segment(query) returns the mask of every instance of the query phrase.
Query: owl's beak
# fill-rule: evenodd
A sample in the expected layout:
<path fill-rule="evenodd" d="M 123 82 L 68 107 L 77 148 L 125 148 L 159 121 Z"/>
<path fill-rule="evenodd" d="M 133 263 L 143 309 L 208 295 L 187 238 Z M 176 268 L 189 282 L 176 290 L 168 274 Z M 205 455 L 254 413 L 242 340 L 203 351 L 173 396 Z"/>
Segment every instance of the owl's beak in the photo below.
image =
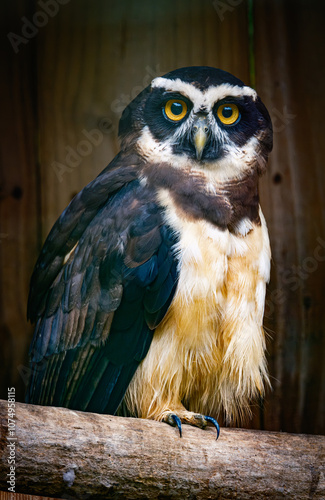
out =
<path fill-rule="evenodd" d="M 200 115 L 196 120 L 193 127 L 193 143 L 195 147 L 197 160 L 201 160 L 203 151 L 208 139 L 209 128 L 208 126 L 207 115 Z"/>

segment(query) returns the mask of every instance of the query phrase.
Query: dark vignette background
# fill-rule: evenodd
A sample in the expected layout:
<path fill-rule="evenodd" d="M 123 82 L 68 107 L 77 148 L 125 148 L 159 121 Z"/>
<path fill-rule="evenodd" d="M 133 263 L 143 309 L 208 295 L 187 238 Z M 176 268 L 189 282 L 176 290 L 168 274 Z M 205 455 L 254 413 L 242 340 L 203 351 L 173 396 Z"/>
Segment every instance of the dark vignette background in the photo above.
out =
<path fill-rule="evenodd" d="M 155 77 L 178 67 L 193 65 L 210 65 L 229 71 L 256 88 L 270 112 L 274 127 L 274 148 L 267 173 L 260 185 L 262 207 L 268 223 L 273 255 L 271 283 L 268 288 L 265 321 L 268 334 L 268 358 L 273 387 L 261 408 L 255 407 L 251 427 L 292 432 L 325 433 L 325 254 L 324 161 L 325 157 L 324 92 L 325 3 L 321 0 L 161 0 L 154 2 L 150 0 L 75 0 L 5 1 L 1 3 L 1 54 L 2 76 L 0 81 L 1 111 L 0 232 L 0 397 L 6 399 L 8 387 L 16 386 L 17 400 L 23 401 L 26 379 L 28 372 L 27 353 L 33 330 L 26 320 L 26 307 L 29 279 L 41 245 L 53 223 L 74 195 L 103 169 L 118 151 L 117 128 L 119 117 L 125 105 Z"/>

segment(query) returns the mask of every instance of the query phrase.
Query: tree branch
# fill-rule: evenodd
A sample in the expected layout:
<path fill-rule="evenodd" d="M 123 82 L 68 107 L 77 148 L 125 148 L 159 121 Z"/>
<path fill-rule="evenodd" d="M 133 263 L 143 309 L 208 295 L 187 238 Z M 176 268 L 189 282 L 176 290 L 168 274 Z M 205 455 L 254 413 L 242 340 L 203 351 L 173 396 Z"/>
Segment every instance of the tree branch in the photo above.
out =
<path fill-rule="evenodd" d="M 215 428 L 203 430 L 183 425 L 183 438 L 179 437 L 178 430 L 165 424 L 152 421 L 86 413 L 59 408 L 36 406 L 16 403 L 15 447 L 16 461 L 15 467 L 16 491 L 25 493 L 64 498 L 97 499 L 176 499 L 193 498 L 202 500 L 215 498 L 266 499 L 318 499 L 325 498 L 325 437 L 222 428 L 220 437 L 217 442 Z M 7 482 L 9 447 L 8 411 L 7 401 L 0 401 L 1 433 L 0 489 L 7 490 Z"/>

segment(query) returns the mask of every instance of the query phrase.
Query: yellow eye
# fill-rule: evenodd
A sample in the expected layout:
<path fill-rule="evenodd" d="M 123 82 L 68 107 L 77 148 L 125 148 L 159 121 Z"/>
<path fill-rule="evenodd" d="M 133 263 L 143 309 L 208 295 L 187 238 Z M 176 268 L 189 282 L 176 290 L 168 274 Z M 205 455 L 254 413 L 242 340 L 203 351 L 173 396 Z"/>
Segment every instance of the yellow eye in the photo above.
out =
<path fill-rule="evenodd" d="M 234 104 L 230 103 L 226 103 L 221 105 L 220 105 L 217 111 L 217 114 L 219 119 L 223 124 L 228 125 L 232 125 L 240 119 L 240 113 L 238 107 Z"/>
<path fill-rule="evenodd" d="M 167 118 L 173 121 L 179 121 L 184 118 L 187 112 L 187 106 L 185 102 L 181 100 L 177 100 L 173 99 L 167 102 L 164 109 L 165 114 Z"/>

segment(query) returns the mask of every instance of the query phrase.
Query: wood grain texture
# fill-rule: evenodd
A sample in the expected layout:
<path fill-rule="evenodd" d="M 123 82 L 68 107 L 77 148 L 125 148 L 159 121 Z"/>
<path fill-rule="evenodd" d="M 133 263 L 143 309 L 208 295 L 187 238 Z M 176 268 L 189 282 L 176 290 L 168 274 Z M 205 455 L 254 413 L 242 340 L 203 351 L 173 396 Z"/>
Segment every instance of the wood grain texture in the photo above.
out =
<path fill-rule="evenodd" d="M 34 86 L 35 40 L 31 39 L 27 44 L 18 45 L 16 54 L 6 34 L 12 32 L 18 34 L 22 26 L 21 16 L 30 14 L 30 3 L 26 1 L 1 3 L 1 26 L 4 37 L 0 47 L 0 55 L 4 73 L 0 81 L 1 114 L 0 127 L 1 149 L 0 186 L 0 337 L 1 344 L 0 359 L 0 394 L 5 397 L 8 387 L 15 386 L 20 398 L 24 396 L 25 384 L 18 371 L 26 362 L 29 340 L 33 331 L 26 319 L 26 305 L 30 277 L 40 246 L 39 193 L 39 174 L 36 142 L 37 138 L 36 90 Z"/>
<path fill-rule="evenodd" d="M 16 473 L 16 489 L 25 493 L 70 498 L 86 498 L 107 499 L 111 498 L 140 499 L 195 498 L 199 500 L 215 498 L 266 499 L 322 499 L 325 494 L 325 437 L 233 429 L 221 429 L 221 435 L 217 442 L 215 429 L 202 430 L 184 425 L 183 439 L 179 437 L 178 430 L 163 423 L 151 421 L 78 412 L 64 409 L 17 404 L 16 409 L 17 462 Z M 0 406 L 2 437 L 0 446 L 3 450 L 0 466 L 0 488 L 5 489 L 6 453 L 6 401 L 1 401 Z"/>
<path fill-rule="evenodd" d="M 322 21 L 325 12 L 324 3 L 316 1 L 311 4 L 303 1 L 293 2 L 264 1 L 255 3 L 255 21 L 256 76 L 257 86 L 271 114 L 274 128 L 274 147 L 268 172 L 261 184 L 261 196 L 263 209 L 269 226 L 273 257 L 271 282 L 267 299 L 266 324 L 273 339 L 269 344 L 271 373 L 273 378 L 273 392 L 266 398 L 265 429 L 284 429 L 291 432 L 325 433 L 325 425 L 325 310 L 323 306 L 325 291 L 325 217 L 324 193 L 325 187 L 324 165 L 325 145 L 324 141 L 325 127 L 324 123 L 325 103 L 323 95 L 324 66 L 318 63 L 324 57 L 325 37 Z"/>

